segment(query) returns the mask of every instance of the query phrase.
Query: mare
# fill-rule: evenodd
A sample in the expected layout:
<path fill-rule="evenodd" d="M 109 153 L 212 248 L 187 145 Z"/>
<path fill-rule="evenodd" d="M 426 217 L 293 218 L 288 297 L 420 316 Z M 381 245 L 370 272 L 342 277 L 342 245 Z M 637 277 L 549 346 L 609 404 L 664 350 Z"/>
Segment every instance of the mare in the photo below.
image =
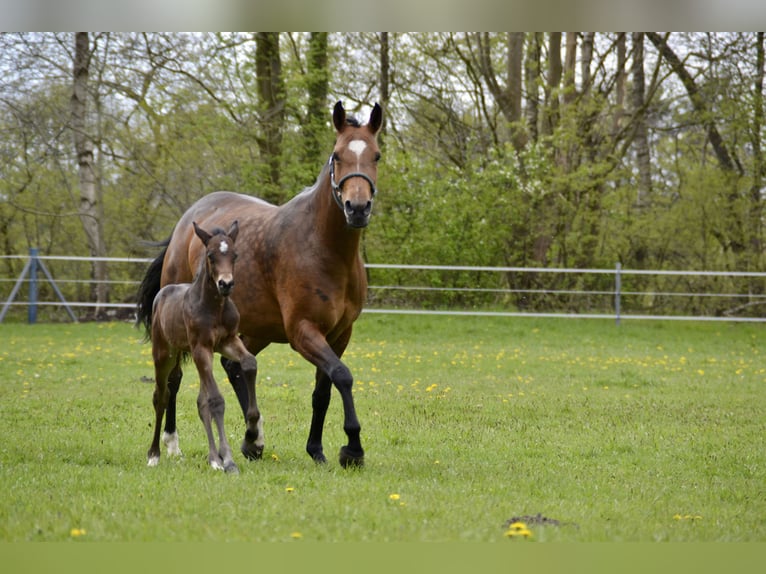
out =
<path fill-rule="evenodd" d="M 180 219 L 164 249 L 149 267 L 138 294 L 138 322 L 151 323 L 151 301 L 160 286 L 188 281 L 204 255 L 203 249 L 191 239 L 190 221 L 210 226 L 219 225 L 236 216 L 240 224 L 240 258 L 233 276 L 240 287 L 231 295 L 240 313 L 240 334 L 247 349 L 255 355 L 271 343 L 286 343 L 316 367 L 315 385 L 312 397 L 312 417 L 305 451 L 317 462 L 326 462 L 321 439 L 333 383 L 340 395 L 344 414 L 343 427 L 349 442 L 340 448 L 339 461 L 343 467 L 363 465 L 364 457 L 360 436 L 361 429 L 352 397 L 353 376 L 341 358 L 351 338 L 353 323 L 360 315 L 367 291 L 367 279 L 359 250 L 362 231 L 369 224 L 376 190 L 377 168 L 380 153 L 376 138 L 382 123 L 382 108 L 376 103 L 365 125 L 347 115 L 342 103 L 338 102 L 331 113 L 336 135 L 335 147 L 314 184 L 278 207 L 251 196 L 223 191 L 210 193 L 193 204 Z M 252 379 L 242 376 L 242 366 L 239 362 L 221 360 L 238 398 L 248 427 L 241 449 L 247 459 L 259 458 L 263 454 L 253 447 L 253 440 L 263 441 L 262 434 L 252 434 L 248 397 L 255 397 Z M 169 411 L 173 409 L 180 376 L 171 380 Z M 175 417 L 167 416 L 166 432 L 175 433 Z"/>
<path fill-rule="evenodd" d="M 199 374 L 200 386 L 197 402 L 199 415 L 207 435 L 209 447 L 208 463 L 214 468 L 238 473 L 224 429 L 224 399 L 217 387 L 212 368 L 214 351 L 241 364 L 244 378 L 254 381 L 256 374 L 256 360 L 238 337 L 239 314 L 230 297 L 234 284 L 234 262 L 237 257 L 234 246 L 238 231 L 238 222 L 234 221 L 227 232 L 220 228 L 215 228 L 209 233 L 193 222 L 194 233 L 201 241 L 204 251 L 192 283 L 168 284 L 159 291 L 154 299 L 150 332 L 155 373 L 155 388 L 153 398 L 156 420 L 153 439 L 147 455 L 149 466 L 157 466 L 160 456 L 160 429 L 169 398 L 168 383 L 169 375 L 180 381 L 182 360 L 190 354 Z M 163 438 L 170 454 L 179 454 L 177 434 L 165 433 Z M 211 421 L 216 423 L 220 446 L 216 449 Z M 254 395 L 248 399 L 255 412 L 256 424 L 260 422 Z"/>

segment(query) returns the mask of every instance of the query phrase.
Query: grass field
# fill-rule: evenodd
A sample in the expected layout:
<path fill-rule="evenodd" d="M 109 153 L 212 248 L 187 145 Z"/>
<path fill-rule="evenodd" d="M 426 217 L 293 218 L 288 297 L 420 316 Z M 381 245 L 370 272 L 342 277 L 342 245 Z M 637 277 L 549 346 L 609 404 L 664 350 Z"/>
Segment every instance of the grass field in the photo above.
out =
<path fill-rule="evenodd" d="M 236 450 L 241 475 L 226 475 L 206 467 L 206 441 L 196 412 L 197 376 L 189 364 L 179 397 L 179 427 L 183 459 L 162 458 L 157 468 L 147 468 L 145 459 L 153 424 L 150 346 L 140 342 L 140 333 L 126 323 L 0 325 L 0 485 L 0 541 L 496 541 L 507 545 L 551 541 L 766 541 L 766 366 L 761 325 L 652 322 L 628 322 L 619 327 L 608 321 L 366 315 L 359 321 L 345 360 L 356 377 L 355 395 L 367 461 L 362 470 L 341 470 L 335 455 L 345 440 L 339 397 L 334 393 L 324 435 L 329 464 L 317 467 L 303 451 L 309 425 L 313 369 L 286 346 L 271 346 L 259 356 L 258 396 L 265 419 L 266 447 L 263 461 L 248 463 Z M 227 432 L 237 448 L 245 429 L 233 393 L 219 368 L 216 374 L 227 401 Z M 513 517 L 522 517 L 531 535 L 510 539 L 504 524 Z"/>

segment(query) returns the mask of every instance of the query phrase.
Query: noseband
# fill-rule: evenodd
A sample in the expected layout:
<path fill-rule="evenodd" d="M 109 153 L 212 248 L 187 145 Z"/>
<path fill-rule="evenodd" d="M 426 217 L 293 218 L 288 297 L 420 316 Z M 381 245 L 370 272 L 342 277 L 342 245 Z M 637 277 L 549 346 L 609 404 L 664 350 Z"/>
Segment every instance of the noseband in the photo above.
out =
<path fill-rule="evenodd" d="M 367 174 L 360 172 L 352 172 L 344 176 L 337 182 L 335 181 L 334 170 L 334 159 L 332 154 L 329 159 L 330 179 L 333 197 L 341 210 L 345 211 L 342 200 L 342 185 L 348 180 L 355 177 L 361 177 L 369 183 L 371 190 L 371 194 L 373 198 L 377 192 L 377 189 L 375 183 Z"/>

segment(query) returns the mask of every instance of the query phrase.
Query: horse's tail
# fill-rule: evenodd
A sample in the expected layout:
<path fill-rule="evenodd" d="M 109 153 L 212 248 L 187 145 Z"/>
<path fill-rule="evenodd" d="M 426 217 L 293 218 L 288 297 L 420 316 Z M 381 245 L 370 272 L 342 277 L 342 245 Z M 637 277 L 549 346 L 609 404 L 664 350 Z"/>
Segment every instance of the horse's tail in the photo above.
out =
<path fill-rule="evenodd" d="M 161 246 L 162 250 L 153 262 L 149 266 L 137 292 L 137 307 L 136 328 L 143 324 L 145 331 L 145 340 L 149 340 L 151 332 L 152 315 L 154 298 L 160 290 L 162 269 L 170 238 L 162 242 L 155 245 Z"/>

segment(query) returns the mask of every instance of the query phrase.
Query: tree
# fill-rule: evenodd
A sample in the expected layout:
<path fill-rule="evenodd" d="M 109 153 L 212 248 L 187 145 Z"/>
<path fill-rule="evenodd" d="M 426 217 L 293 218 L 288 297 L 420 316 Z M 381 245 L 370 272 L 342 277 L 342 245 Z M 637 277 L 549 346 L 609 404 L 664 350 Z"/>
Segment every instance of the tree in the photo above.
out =
<path fill-rule="evenodd" d="M 91 49 L 88 32 L 77 32 L 74 39 L 73 84 L 71 103 L 71 127 L 79 172 L 80 202 L 79 214 L 88 243 L 91 256 L 95 258 L 101 258 L 107 255 L 103 229 L 103 205 L 97 172 L 94 160 L 94 147 L 89 132 L 90 127 L 87 120 L 88 108 L 89 72 L 91 56 Z M 95 316 L 101 319 L 105 313 L 104 304 L 108 302 L 109 293 L 107 280 L 108 276 L 106 261 L 94 260 L 92 267 L 96 296 Z"/>
<path fill-rule="evenodd" d="M 282 147 L 282 133 L 285 114 L 285 102 L 286 94 L 283 82 L 279 38 L 279 33 L 269 32 L 257 32 L 255 59 L 261 133 L 257 140 L 262 156 L 268 167 L 269 184 L 264 198 L 277 202 L 283 198 L 279 191 Z"/>
<path fill-rule="evenodd" d="M 646 205 L 651 195 L 651 160 L 649 148 L 648 129 L 646 119 L 644 61 L 644 33 L 632 33 L 632 46 L 633 50 L 632 65 L 632 80 L 631 101 L 635 126 L 634 131 L 635 135 L 634 139 L 636 150 L 637 166 L 639 174 L 637 200 L 637 205 L 641 207 Z"/>
<path fill-rule="evenodd" d="M 306 76 L 307 116 L 303 124 L 304 142 L 304 156 L 306 164 L 314 166 L 322 163 L 327 149 L 328 127 L 328 93 L 329 81 L 328 58 L 328 32 L 312 32 L 310 36 L 307 57 Z"/>

